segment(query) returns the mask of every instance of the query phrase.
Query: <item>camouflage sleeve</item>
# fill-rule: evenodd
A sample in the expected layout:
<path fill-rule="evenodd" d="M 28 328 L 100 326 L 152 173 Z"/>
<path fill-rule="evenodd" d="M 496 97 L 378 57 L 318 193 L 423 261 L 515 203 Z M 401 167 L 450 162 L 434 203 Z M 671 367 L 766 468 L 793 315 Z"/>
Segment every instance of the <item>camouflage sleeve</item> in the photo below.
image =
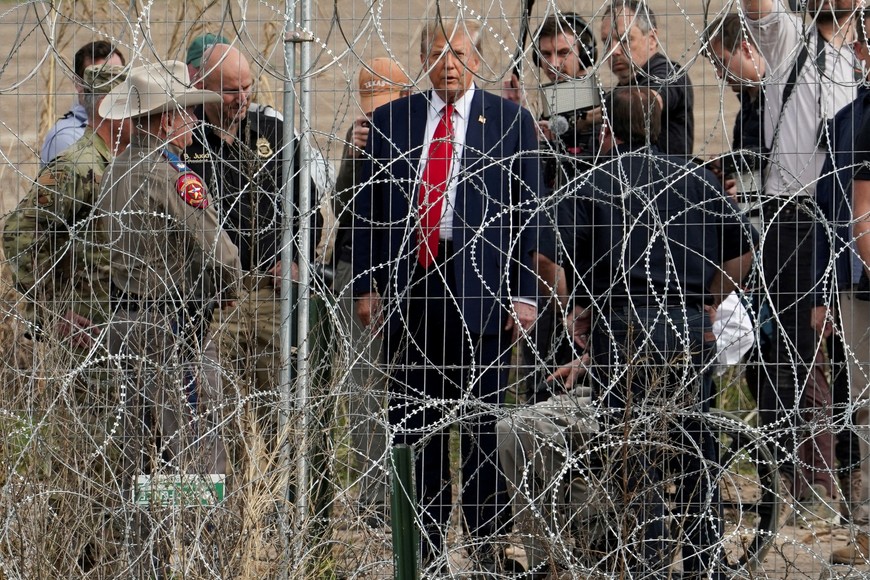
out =
<path fill-rule="evenodd" d="M 54 303 L 72 295 L 68 287 L 72 278 L 70 248 L 70 224 L 74 223 L 76 214 L 88 190 L 94 187 L 95 180 L 77 175 L 74 170 L 64 163 L 52 163 L 41 170 L 28 193 L 6 219 L 3 237 L 3 247 L 16 287 L 27 299 L 29 305 Z"/>

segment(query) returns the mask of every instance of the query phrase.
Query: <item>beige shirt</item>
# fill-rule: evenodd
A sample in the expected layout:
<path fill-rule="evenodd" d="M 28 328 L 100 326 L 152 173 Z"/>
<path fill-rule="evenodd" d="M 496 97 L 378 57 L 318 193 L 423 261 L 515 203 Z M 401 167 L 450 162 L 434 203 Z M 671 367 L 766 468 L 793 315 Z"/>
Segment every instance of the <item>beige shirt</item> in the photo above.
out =
<path fill-rule="evenodd" d="M 99 204 L 101 225 L 105 229 L 111 252 L 111 267 L 114 286 L 128 296 L 150 301 L 170 301 L 186 303 L 191 300 L 206 302 L 219 298 L 231 298 L 237 295 L 242 272 L 238 250 L 220 224 L 217 208 L 199 177 L 178 160 L 178 151 L 144 135 L 134 135 L 131 146 L 119 156 L 103 178 Z"/>

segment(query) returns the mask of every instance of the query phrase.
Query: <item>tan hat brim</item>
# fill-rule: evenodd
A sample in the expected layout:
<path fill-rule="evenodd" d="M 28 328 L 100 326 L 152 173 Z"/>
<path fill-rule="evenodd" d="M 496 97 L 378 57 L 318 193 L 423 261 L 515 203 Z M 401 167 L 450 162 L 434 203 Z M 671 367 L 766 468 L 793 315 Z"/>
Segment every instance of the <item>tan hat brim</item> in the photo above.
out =
<path fill-rule="evenodd" d="M 122 84 L 111 91 L 102 102 L 99 109 L 100 116 L 109 120 L 118 120 L 128 118 L 135 118 L 147 115 L 158 114 L 178 108 L 185 108 L 198 106 L 204 104 L 221 102 L 222 98 L 219 94 L 210 91 L 195 89 L 190 89 L 180 94 L 170 97 L 166 95 L 142 95 L 135 89 Z"/>

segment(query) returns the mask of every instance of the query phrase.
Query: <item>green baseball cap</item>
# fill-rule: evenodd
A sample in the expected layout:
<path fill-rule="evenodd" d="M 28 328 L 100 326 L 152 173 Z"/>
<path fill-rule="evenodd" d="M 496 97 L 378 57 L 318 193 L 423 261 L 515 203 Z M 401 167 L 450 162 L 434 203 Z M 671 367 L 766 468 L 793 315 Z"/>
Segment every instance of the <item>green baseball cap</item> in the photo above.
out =
<path fill-rule="evenodd" d="M 83 74 L 82 85 L 90 92 L 96 94 L 107 94 L 115 87 L 126 79 L 127 75 L 126 68 L 120 65 L 115 65 L 102 64 L 98 65 L 91 65 L 86 68 Z"/>
<path fill-rule="evenodd" d="M 186 63 L 187 64 L 197 68 L 201 67 L 201 62 L 204 50 L 208 47 L 215 44 L 229 44 L 229 40 L 222 36 L 208 33 L 196 38 L 191 42 L 187 50 Z"/>

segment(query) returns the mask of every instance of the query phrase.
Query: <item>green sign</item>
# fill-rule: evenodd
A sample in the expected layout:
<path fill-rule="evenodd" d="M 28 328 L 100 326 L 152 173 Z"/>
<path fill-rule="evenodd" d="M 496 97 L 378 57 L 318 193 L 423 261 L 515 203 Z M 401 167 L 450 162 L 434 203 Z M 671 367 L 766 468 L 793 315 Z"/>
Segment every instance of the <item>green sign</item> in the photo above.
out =
<path fill-rule="evenodd" d="M 213 506 L 223 501 L 225 494 L 225 474 L 217 474 L 202 475 L 194 474 L 161 474 L 156 476 L 143 475 L 137 476 L 134 492 L 134 500 L 137 505 L 146 506 L 150 505 L 184 507 L 205 506 Z"/>

